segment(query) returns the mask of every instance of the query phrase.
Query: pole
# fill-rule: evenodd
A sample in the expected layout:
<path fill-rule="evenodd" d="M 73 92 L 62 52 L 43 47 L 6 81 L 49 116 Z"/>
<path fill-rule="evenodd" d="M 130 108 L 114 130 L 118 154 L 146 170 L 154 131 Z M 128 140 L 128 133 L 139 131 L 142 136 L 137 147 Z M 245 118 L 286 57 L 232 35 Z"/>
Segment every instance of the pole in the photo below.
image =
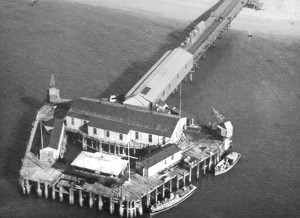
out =
<path fill-rule="evenodd" d="M 130 142 L 128 142 L 128 165 L 129 163 L 128 170 L 128 175 L 129 173 L 128 178 L 129 183 L 130 181 L 130 159 L 129 152 L 130 154 L 129 145 Z"/>

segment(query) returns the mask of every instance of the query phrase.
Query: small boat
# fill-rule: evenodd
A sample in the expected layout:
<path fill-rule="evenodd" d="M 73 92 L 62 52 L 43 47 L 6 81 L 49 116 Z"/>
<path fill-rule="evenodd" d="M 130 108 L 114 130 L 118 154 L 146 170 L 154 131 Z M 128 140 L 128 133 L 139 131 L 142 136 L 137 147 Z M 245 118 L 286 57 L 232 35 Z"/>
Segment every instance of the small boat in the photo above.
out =
<path fill-rule="evenodd" d="M 224 173 L 230 170 L 237 162 L 240 158 L 241 156 L 242 155 L 236 152 L 233 152 L 229 154 L 216 165 L 214 169 L 215 175 L 219 175 Z"/>
<path fill-rule="evenodd" d="M 191 185 L 183 187 L 183 188 L 178 191 L 175 192 L 170 194 L 170 198 L 158 203 L 154 205 L 150 208 L 150 217 L 161 212 L 167 211 L 168 210 L 174 207 L 180 203 L 182 202 L 193 194 L 197 188 L 197 187 L 191 184 Z"/>

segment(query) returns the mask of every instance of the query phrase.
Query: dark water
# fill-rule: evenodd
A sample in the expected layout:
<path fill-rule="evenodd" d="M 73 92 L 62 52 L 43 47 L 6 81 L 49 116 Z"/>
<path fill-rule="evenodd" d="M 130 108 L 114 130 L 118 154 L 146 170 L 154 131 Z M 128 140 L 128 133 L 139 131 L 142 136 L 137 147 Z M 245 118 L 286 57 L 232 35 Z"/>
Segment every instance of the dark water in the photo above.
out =
<path fill-rule="evenodd" d="M 114 217 L 105 212 L 100 212 L 51 200 L 40 199 L 35 195 L 23 196 L 17 183 L 18 174 L 30 128 L 36 112 L 44 100 L 50 77 L 53 72 L 64 97 L 88 96 L 95 97 L 104 96 L 110 93 L 124 93 L 136 82 L 167 49 L 176 47 L 186 33 L 183 31 L 189 24 L 165 19 L 138 16 L 119 11 L 75 5 L 52 1 L 43 1 L 31 8 L 26 1 L 0 1 L 0 152 L 0 217 Z M 209 114 L 210 107 L 215 107 L 231 120 L 234 126 L 234 149 L 242 154 L 242 158 L 232 171 L 219 177 L 206 176 L 195 182 L 200 189 L 191 198 L 177 207 L 156 217 L 300 217 L 299 180 L 299 152 L 300 139 L 299 135 L 300 65 L 300 51 L 299 38 L 287 36 L 259 35 L 249 39 L 244 33 L 231 29 L 217 43 L 217 47 L 209 51 L 205 60 L 201 60 L 192 84 L 183 84 L 183 109 L 204 118 Z M 178 104 L 178 96 L 170 96 L 168 101 L 173 104 Z"/>

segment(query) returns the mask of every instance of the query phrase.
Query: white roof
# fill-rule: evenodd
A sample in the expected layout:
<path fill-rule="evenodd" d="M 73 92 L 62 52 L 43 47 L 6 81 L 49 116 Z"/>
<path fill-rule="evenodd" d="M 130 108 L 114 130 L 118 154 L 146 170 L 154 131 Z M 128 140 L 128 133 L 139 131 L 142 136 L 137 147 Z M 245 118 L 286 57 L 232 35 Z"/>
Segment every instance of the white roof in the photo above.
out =
<path fill-rule="evenodd" d="M 181 48 L 177 48 L 173 50 L 166 52 L 162 58 L 155 64 L 137 84 L 127 93 L 126 97 L 134 96 L 140 93 L 144 95 L 146 99 L 150 100 L 152 102 L 158 99 L 157 98 L 171 81 L 181 72 L 187 65 L 193 61 L 193 55 L 185 50 Z"/>
<path fill-rule="evenodd" d="M 144 95 L 140 93 L 134 96 L 130 97 L 123 102 L 125 104 L 129 105 L 140 106 L 146 108 L 148 108 L 150 104 L 150 101 L 146 99 Z"/>
<path fill-rule="evenodd" d="M 125 169 L 128 163 L 128 161 L 114 155 L 104 154 L 99 152 L 93 153 L 82 151 L 71 164 L 73 166 L 99 172 L 117 176 Z"/>

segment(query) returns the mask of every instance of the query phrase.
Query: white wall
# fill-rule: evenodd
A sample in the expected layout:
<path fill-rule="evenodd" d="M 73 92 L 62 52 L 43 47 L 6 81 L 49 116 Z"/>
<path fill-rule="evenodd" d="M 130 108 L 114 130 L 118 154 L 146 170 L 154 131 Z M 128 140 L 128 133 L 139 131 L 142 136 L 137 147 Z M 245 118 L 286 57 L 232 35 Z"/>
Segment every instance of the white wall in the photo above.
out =
<path fill-rule="evenodd" d="M 162 161 L 161 161 L 149 168 L 148 169 L 148 177 L 150 177 L 161 171 L 162 171 L 167 168 L 173 165 L 181 160 L 182 156 L 182 151 L 180 151 L 174 154 L 174 158 L 172 160 L 172 156 L 169 157 Z M 167 160 L 167 163 L 165 163 L 165 160 Z"/>
<path fill-rule="evenodd" d="M 100 140 L 113 142 L 127 144 L 129 142 L 129 138 L 127 134 L 123 134 L 123 140 L 120 140 L 119 135 L 120 133 L 115 132 L 111 131 L 109 131 L 109 137 L 106 136 L 106 130 L 102 129 L 96 128 L 97 130 L 97 134 L 94 134 L 94 127 L 88 126 L 88 135 L 92 137 L 100 139 Z"/>
<path fill-rule="evenodd" d="M 74 125 L 72 125 L 72 117 L 68 116 L 66 118 L 66 125 L 67 127 L 72 129 L 77 130 L 83 125 L 84 125 L 84 121 L 89 122 L 86 120 L 79 119 L 74 117 L 73 120 L 74 118 Z"/>

